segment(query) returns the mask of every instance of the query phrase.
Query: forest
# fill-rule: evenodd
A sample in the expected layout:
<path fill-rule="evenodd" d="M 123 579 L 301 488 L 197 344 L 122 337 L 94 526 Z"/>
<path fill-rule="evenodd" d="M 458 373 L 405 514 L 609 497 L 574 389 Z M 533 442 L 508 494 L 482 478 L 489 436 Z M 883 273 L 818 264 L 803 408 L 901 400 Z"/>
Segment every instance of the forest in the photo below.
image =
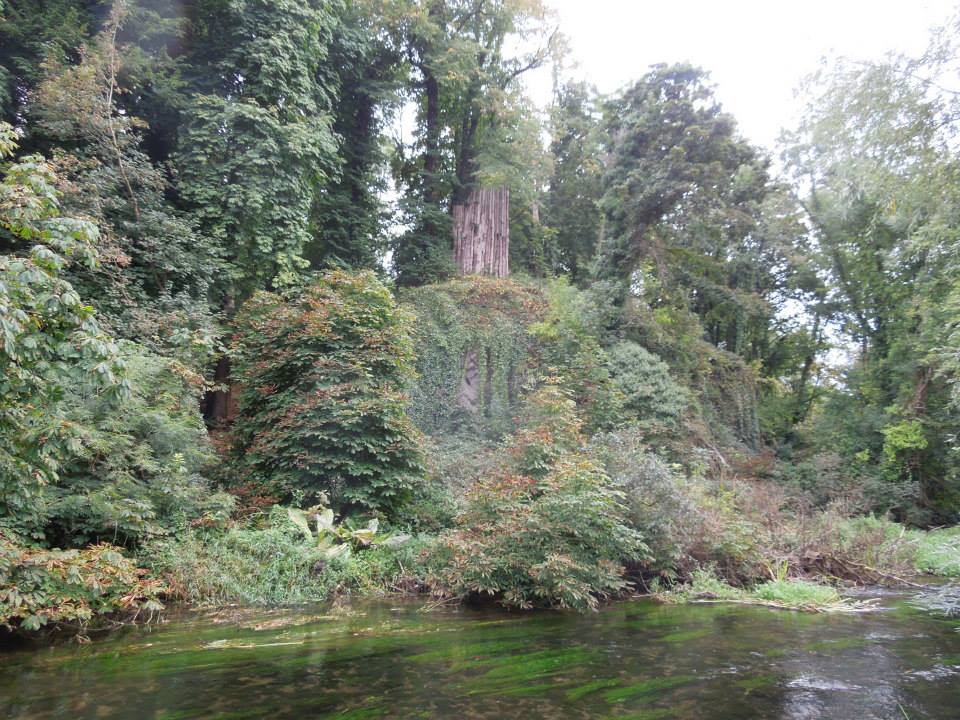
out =
<path fill-rule="evenodd" d="M 777 152 L 751 144 L 719 101 L 708 69 L 680 63 L 635 68 L 635 81 L 611 95 L 569 78 L 567 40 L 545 0 L 0 0 L 0 633 L 26 635 L 156 620 L 172 607 L 277 606 L 413 593 L 434 606 L 467 603 L 591 612 L 622 597 L 646 595 L 668 604 L 707 599 L 805 609 L 857 609 L 845 591 L 854 586 L 913 587 L 929 576 L 960 578 L 960 19 L 945 19 L 924 52 L 864 63 L 833 58 L 802 85 L 803 120 L 783 132 Z M 527 77 L 552 72 L 552 101 L 542 108 L 531 97 Z M 947 583 L 936 601 L 947 614 L 960 608 L 956 586 Z"/>

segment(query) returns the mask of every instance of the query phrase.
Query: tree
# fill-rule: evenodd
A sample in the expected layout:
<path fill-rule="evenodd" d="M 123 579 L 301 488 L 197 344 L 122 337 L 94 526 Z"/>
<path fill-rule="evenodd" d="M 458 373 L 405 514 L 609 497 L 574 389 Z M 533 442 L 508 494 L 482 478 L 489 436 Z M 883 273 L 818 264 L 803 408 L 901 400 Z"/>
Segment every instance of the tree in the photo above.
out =
<path fill-rule="evenodd" d="M 84 296 L 96 297 L 100 321 L 114 336 L 136 341 L 158 353 L 175 355 L 198 372 L 209 362 L 217 332 L 208 305 L 209 287 L 221 268 L 222 247 L 210 237 L 201 235 L 193 221 L 168 200 L 174 191 L 166 173 L 143 152 L 140 135 L 145 123 L 120 106 L 118 100 L 133 91 L 119 83 L 125 60 L 134 51 L 117 40 L 130 15 L 126 2 L 115 2 L 101 31 L 78 49 L 80 60 L 74 64 L 46 63 L 46 76 L 38 85 L 28 108 L 34 142 L 58 148 L 54 158 L 62 190 L 61 202 L 67 211 L 92 219 L 98 224 L 100 262 L 92 267 L 76 266 L 68 270 L 71 280 Z"/>
<path fill-rule="evenodd" d="M 520 128 L 518 107 L 517 78 L 546 61 L 555 44 L 549 30 L 549 16 L 541 0 L 459 0 L 452 2 L 409 0 L 394 6 L 388 19 L 406 53 L 412 72 L 410 82 L 418 108 L 417 141 L 410 154 L 404 153 L 397 164 L 398 178 L 408 188 L 407 209 L 411 230 L 396 241 L 394 263 L 400 285 L 423 284 L 452 274 L 450 252 L 451 232 L 449 216 L 450 206 L 464 201 L 483 183 L 483 160 L 499 145 L 507 128 Z M 539 41 L 533 51 L 512 56 L 506 49 L 511 39 Z"/>
<path fill-rule="evenodd" d="M 45 512 L 42 487 L 55 480 L 64 458 L 77 447 L 77 441 L 66 418 L 61 400 L 67 388 L 79 383 L 88 383 L 119 398 L 128 390 L 116 343 L 99 329 L 92 306 L 85 304 L 63 275 L 66 267 L 73 261 L 96 263 L 97 228 L 87 221 L 61 215 L 56 187 L 57 179 L 50 166 L 40 156 L 28 156 L 2 167 L 3 179 L 0 189 L 0 238 L 5 246 L 13 246 L 22 252 L 0 256 L 0 416 L 0 525 L 40 536 Z M 15 148 L 12 127 L 0 124 L 0 162 L 10 157 Z"/>
<path fill-rule="evenodd" d="M 381 197 L 386 193 L 387 150 L 383 135 L 383 127 L 397 107 L 402 80 L 401 71 L 402 54 L 380 31 L 379 17 L 367 2 L 351 2 L 344 5 L 340 11 L 338 29 L 333 38 L 328 61 L 320 71 L 330 76 L 338 101 L 333 109 L 333 131 L 339 139 L 342 164 L 339 175 L 315 198 L 312 213 L 312 240 L 305 252 L 313 268 L 344 267 L 355 269 L 379 269 L 387 248 L 386 224 L 389 219 Z"/>
<path fill-rule="evenodd" d="M 944 89 L 956 51 L 949 34 L 941 34 L 922 58 L 893 57 L 875 64 L 838 63 L 833 70 L 810 80 L 811 100 L 803 125 L 790 137 L 785 156 L 803 194 L 803 201 L 816 237 L 818 272 L 828 280 L 840 332 L 854 359 L 821 420 L 843 438 L 847 455 L 866 459 L 885 480 L 888 493 L 877 502 L 919 521 L 950 517 L 960 493 L 955 453 L 945 440 L 957 431 L 958 415 L 949 395 L 956 368 L 950 361 L 950 330 L 957 322 L 955 298 L 958 284 L 956 253 L 958 159 L 955 150 L 958 113 L 957 93 Z M 858 412 L 835 415 L 838 405 L 858 407 Z M 910 506 L 917 505 L 924 511 L 915 514 Z"/>
<path fill-rule="evenodd" d="M 321 0 L 304 3 L 291 0 L 240 0 L 229 3 L 200 3 L 193 15 L 190 62 L 196 93 L 185 113 L 175 162 L 179 173 L 179 190 L 203 232 L 224 246 L 229 270 L 219 284 L 222 292 L 244 298 L 259 288 L 282 287 L 295 283 L 308 264 L 304 252 L 311 240 L 310 212 L 318 192 L 338 171 L 338 141 L 332 129 L 332 88 L 319 67 L 327 58 L 336 24 L 331 3 Z"/>
<path fill-rule="evenodd" d="M 407 399 L 404 390 L 412 372 L 413 349 L 408 333 L 409 318 L 396 307 L 390 292 L 369 271 L 353 275 L 340 271 L 327 271 L 300 290 L 285 296 L 260 291 L 243 307 L 237 321 L 238 331 L 231 353 L 242 390 L 234 430 L 240 479 L 283 499 L 298 495 L 317 501 L 324 494 L 338 511 L 395 513 L 406 503 L 422 470 L 417 435 L 406 414 Z"/>
<path fill-rule="evenodd" d="M 553 164 L 542 221 L 553 231 L 557 255 L 556 269 L 570 276 L 573 281 L 583 285 L 588 281 L 601 227 L 601 214 L 599 206 L 604 168 L 603 145 L 605 137 L 596 105 L 596 92 L 582 84 L 568 84 L 557 89 L 550 115 L 550 152 Z"/>

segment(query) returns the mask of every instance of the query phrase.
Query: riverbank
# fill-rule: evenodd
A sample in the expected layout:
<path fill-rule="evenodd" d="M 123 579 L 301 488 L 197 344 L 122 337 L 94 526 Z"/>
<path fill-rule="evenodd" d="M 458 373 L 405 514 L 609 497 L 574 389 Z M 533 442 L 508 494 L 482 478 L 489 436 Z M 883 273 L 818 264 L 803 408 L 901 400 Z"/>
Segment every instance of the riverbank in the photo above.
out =
<path fill-rule="evenodd" d="M 0 592 L 0 622 L 27 634 L 54 625 L 79 634 L 101 622 L 147 620 L 160 611 L 163 603 L 201 607 L 240 605 L 258 607 L 320 603 L 339 598 L 371 598 L 419 593 L 450 603 L 478 599 L 495 604 L 512 604 L 499 587 L 454 595 L 443 584 L 449 555 L 436 549 L 448 547 L 443 534 L 358 533 L 367 540 L 324 544 L 285 507 L 221 528 L 195 529 L 145 545 L 132 560 L 108 545 L 81 551 L 30 551 L 7 540 L 3 541 Z M 920 577 L 960 578 L 960 528 L 918 531 L 878 518 L 841 518 L 823 513 L 779 524 L 776 542 L 754 525 L 753 554 L 742 552 L 743 546 L 727 545 L 728 554 L 715 554 L 711 564 L 689 552 L 677 555 L 667 571 L 661 558 L 654 557 L 622 568 L 622 590 L 597 596 L 607 602 L 638 591 L 670 603 L 704 600 L 764 604 L 810 611 L 857 609 L 841 595 L 845 588 L 869 585 L 910 587 Z M 719 534 L 716 545 L 721 546 L 725 536 L 745 537 L 751 518 L 744 514 L 736 527 Z"/>

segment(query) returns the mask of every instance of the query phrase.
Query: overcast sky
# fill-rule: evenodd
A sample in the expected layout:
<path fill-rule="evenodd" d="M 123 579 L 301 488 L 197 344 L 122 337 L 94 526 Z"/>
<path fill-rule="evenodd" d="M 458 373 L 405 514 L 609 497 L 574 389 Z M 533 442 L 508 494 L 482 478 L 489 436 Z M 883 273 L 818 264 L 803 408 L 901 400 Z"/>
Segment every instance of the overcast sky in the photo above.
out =
<path fill-rule="evenodd" d="M 792 95 L 801 78 L 815 70 L 824 55 L 840 55 L 859 60 L 879 58 L 890 50 L 917 53 L 925 47 L 929 28 L 943 23 L 958 4 L 955 0 L 659 0 L 546 0 L 558 12 L 561 31 L 568 37 L 574 62 L 580 65 L 570 73 L 595 85 L 602 92 L 611 92 L 640 76 L 653 63 L 689 61 L 710 71 L 722 104 L 737 117 L 744 134 L 753 141 L 772 149 L 781 128 L 795 124 L 797 107 Z M 551 81 L 547 72 L 529 79 L 534 96 L 541 102 L 549 101 Z"/>

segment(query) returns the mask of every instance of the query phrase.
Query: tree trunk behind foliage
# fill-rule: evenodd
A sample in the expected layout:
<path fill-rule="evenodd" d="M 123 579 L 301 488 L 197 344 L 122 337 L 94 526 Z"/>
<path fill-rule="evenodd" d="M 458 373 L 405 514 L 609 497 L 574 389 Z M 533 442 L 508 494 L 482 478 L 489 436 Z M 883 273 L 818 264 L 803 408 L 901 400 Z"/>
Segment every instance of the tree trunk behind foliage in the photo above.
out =
<path fill-rule="evenodd" d="M 500 278 L 508 277 L 509 269 L 508 264 L 509 246 L 509 188 L 475 188 L 464 202 L 453 206 L 454 254 L 460 275 L 478 274 Z"/>
<path fill-rule="evenodd" d="M 502 278 L 508 276 L 509 232 L 509 191 L 507 187 L 474 189 L 464 202 L 453 206 L 454 252 L 459 274 L 464 275 L 476 274 Z M 471 348 L 465 354 L 463 364 L 463 376 L 457 398 L 459 407 L 469 414 L 474 415 L 478 412 L 480 395 L 479 360 L 479 348 Z M 489 413 L 493 393 L 492 382 L 492 352 L 490 348 L 483 348 L 487 362 L 487 375 L 484 390 L 485 413 Z"/>
<path fill-rule="evenodd" d="M 479 399 L 479 352 L 475 349 L 470 349 L 465 353 L 463 364 L 463 374 L 457 400 L 460 408 L 472 415 L 477 412 Z"/>

